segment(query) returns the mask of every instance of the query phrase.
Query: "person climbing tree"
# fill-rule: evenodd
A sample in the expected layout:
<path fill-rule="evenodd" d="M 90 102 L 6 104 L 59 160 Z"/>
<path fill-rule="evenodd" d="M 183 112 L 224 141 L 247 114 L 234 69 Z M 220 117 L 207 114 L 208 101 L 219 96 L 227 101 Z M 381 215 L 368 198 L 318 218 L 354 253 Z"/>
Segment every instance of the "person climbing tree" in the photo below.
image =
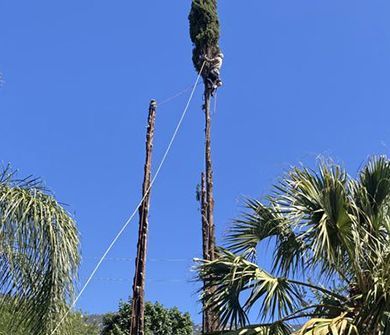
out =
<path fill-rule="evenodd" d="M 215 243 L 214 208 L 213 185 L 213 174 L 211 154 L 211 124 L 210 99 L 215 93 L 218 87 L 222 86 L 222 82 L 220 76 L 220 72 L 223 60 L 223 55 L 219 46 L 220 26 L 217 11 L 217 0 L 192 0 L 191 12 L 189 16 L 190 26 L 190 36 L 194 46 L 192 58 L 196 71 L 201 74 L 204 82 L 204 102 L 203 109 L 205 113 L 205 173 L 202 173 L 201 184 L 201 192 L 199 192 L 199 197 L 201 204 L 202 222 L 203 258 L 211 261 L 215 259 L 216 252 Z M 218 330 L 219 326 L 219 320 L 217 316 L 213 311 L 209 310 L 207 305 L 203 305 L 203 333 L 210 333 Z M 207 290 L 207 294 L 211 295 L 215 292 L 215 288 L 209 287 Z"/>
<path fill-rule="evenodd" d="M 220 30 L 220 26 L 217 11 L 217 0 L 193 0 L 191 10 L 189 17 L 190 23 L 190 36 L 194 46 L 192 59 L 197 72 L 201 72 L 205 85 L 211 95 L 214 95 L 215 90 L 222 85 L 222 81 L 220 77 L 220 73 L 224 56 L 219 46 Z"/>
<path fill-rule="evenodd" d="M 210 67 L 209 73 L 207 79 L 207 85 L 209 90 L 211 90 L 211 94 L 213 97 L 215 93 L 218 88 L 223 84 L 221 79 L 220 77 L 220 73 L 223 62 L 224 55 L 221 51 L 217 56 L 211 59 L 206 56 L 203 57 L 205 61 L 209 63 L 209 69 Z"/>

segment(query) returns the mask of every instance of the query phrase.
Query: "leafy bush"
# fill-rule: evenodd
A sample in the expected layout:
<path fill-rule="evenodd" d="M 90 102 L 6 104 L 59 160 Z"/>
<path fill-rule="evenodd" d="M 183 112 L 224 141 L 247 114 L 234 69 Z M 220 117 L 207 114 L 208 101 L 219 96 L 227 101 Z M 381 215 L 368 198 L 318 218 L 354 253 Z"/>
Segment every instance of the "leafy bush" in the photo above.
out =
<path fill-rule="evenodd" d="M 155 304 L 148 302 L 145 307 L 145 335 L 189 335 L 193 334 L 193 325 L 189 313 L 182 313 L 176 308 L 166 308 L 161 304 L 157 302 Z M 131 302 L 121 302 L 119 305 L 119 310 L 115 313 L 108 314 L 104 317 L 102 335 L 128 335 L 130 327 L 131 307 Z"/>

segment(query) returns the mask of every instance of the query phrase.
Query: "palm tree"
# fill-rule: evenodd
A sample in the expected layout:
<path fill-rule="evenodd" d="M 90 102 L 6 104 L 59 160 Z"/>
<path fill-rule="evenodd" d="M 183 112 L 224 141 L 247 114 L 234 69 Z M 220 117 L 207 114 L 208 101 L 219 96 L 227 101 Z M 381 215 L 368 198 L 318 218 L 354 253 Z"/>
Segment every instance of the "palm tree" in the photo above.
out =
<path fill-rule="evenodd" d="M 390 335 L 390 162 L 385 156 L 371 159 L 354 180 L 339 165 L 321 162 L 319 172 L 303 168 L 294 168 L 275 186 L 274 191 L 263 203 L 255 200 L 247 200 L 245 214 L 233 223 L 226 240 L 226 248 L 219 249 L 218 258 L 213 261 L 201 260 L 198 265 L 199 279 L 205 283 L 202 298 L 207 308 L 219 314 L 222 325 L 228 334 L 258 334 L 341 335 L 345 334 L 376 335 Z M 259 245 L 266 243 L 273 248 L 272 267 L 268 272 L 256 263 Z M 261 323 L 249 326 L 249 312 L 257 310 Z M 209 286 L 217 288 L 213 295 L 207 294 Z"/>
<path fill-rule="evenodd" d="M 43 189 L 39 180 L 30 178 L 19 180 L 11 169 L 8 167 L 0 173 L 0 292 L 1 296 L 0 313 L 6 308 L 13 316 L 9 333 L 18 328 L 28 329 L 29 334 L 43 335 L 51 334 L 59 319 L 66 310 L 68 301 L 71 297 L 79 263 L 79 240 L 77 230 L 73 219 L 53 197 Z"/>

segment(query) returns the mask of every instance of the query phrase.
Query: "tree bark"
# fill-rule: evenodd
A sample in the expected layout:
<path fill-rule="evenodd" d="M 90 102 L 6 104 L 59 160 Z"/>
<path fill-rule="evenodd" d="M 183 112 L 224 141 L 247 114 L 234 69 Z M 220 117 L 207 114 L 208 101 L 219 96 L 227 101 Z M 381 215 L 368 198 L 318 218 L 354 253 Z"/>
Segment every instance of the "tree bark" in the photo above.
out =
<path fill-rule="evenodd" d="M 201 175 L 201 193 L 200 193 L 202 222 L 202 226 L 203 248 L 203 257 L 208 260 L 210 259 L 209 248 L 209 234 L 210 234 L 208 221 L 207 218 L 207 212 L 206 191 L 206 184 L 205 175 L 203 172 Z"/>
<path fill-rule="evenodd" d="M 206 189 L 206 180 L 204 172 L 202 172 L 201 177 L 200 201 L 201 205 L 202 230 L 203 254 L 203 259 L 208 260 L 210 259 L 210 255 L 209 250 L 210 247 L 209 242 L 209 237 L 210 231 L 207 216 L 207 212 Z M 211 321 L 210 317 L 210 313 L 204 310 L 203 313 L 203 318 L 202 323 L 203 321 L 202 329 L 203 327 L 203 332 L 210 329 Z"/>
<path fill-rule="evenodd" d="M 205 115 L 205 179 L 205 199 L 202 203 L 202 216 L 205 212 L 205 219 L 207 223 L 207 240 L 202 242 L 208 244 L 207 253 L 204 253 L 205 259 L 211 261 L 215 259 L 216 250 L 215 239 L 214 212 L 213 178 L 212 160 L 211 153 L 211 116 L 210 105 L 211 93 L 206 84 L 205 86 L 204 99 L 204 105 L 203 107 Z M 213 332 L 218 330 L 218 317 L 209 310 L 204 310 L 204 332 Z M 213 293 L 216 289 L 211 288 L 209 293 Z"/>
<path fill-rule="evenodd" d="M 215 239 L 214 216 L 214 207 L 213 184 L 213 171 L 212 167 L 211 146 L 211 122 L 210 99 L 211 95 L 208 88 L 205 88 L 205 102 L 204 106 L 205 118 L 205 159 L 206 181 L 206 216 L 208 224 L 209 230 L 209 260 L 215 260 Z"/>
<path fill-rule="evenodd" d="M 137 255 L 135 265 L 135 272 L 133 284 L 133 291 L 130 326 L 130 335 L 144 335 L 144 321 L 145 303 L 144 299 L 145 291 L 145 278 L 146 262 L 148 233 L 148 227 L 149 223 L 148 218 L 150 201 L 151 185 L 151 175 L 152 153 L 154 133 L 156 110 L 157 106 L 155 101 L 152 100 L 149 107 L 148 122 L 146 137 L 146 156 L 144 168 L 144 177 L 142 189 L 142 196 L 144 199 L 139 209 L 139 231 L 137 249 Z"/>

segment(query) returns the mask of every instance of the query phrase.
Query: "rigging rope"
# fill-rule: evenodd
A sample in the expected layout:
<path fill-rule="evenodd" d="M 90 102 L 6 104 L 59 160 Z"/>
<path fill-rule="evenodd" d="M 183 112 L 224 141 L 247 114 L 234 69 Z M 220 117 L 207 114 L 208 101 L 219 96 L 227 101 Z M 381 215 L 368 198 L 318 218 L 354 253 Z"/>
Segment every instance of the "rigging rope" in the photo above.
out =
<path fill-rule="evenodd" d="M 189 98 L 169 143 L 160 163 L 153 178 L 149 187 L 129 218 L 126 221 L 118 233 L 112 241 L 89 276 L 86 282 L 73 302 L 67 311 L 61 319 L 51 334 L 52 335 L 56 332 L 74 307 L 90 283 L 106 257 L 120 237 L 131 221 L 137 212 L 139 207 L 140 207 L 151 189 L 158 176 L 161 169 L 164 164 L 173 144 L 175 140 L 179 130 L 186 115 L 189 107 L 192 100 L 202 74 L 205 63 L 204 62 L 194 84 Z"/>
<path fill-rule="evenodd" d="M 171 96 L 158 103 L 159 108 L 160 107 L 172 101 L 181 96 L 189 91 L 194 87 L 191 85 Z M 196 84 L 199 85 L 200 83 Z"/>
<path fill-rule="evenodd" d="M 150 262 L 188 262 L 193 260 L 193 258 L 148 258 L 147 260 Z M 135 258 L 125 257 L 107 257 L 106 256 L 105 261 L 135 261 Z M 95 261 L 100 259 L 100 257 L 83 257 L 83 261 L 95 260 Z"/>
<path fill-rule="evenodd" d="M 96 277 L 95 280 L 104 282 L 108 283 L 111 282 L 132 282 L 133 280 L 128 278 L 124 278 L 118 277 L 120 278 L 108 277 Z M 149 279 L 148 282 L 151 283 L 184 283 L 189 282 L 189 280 L 179 279 Z"/>

